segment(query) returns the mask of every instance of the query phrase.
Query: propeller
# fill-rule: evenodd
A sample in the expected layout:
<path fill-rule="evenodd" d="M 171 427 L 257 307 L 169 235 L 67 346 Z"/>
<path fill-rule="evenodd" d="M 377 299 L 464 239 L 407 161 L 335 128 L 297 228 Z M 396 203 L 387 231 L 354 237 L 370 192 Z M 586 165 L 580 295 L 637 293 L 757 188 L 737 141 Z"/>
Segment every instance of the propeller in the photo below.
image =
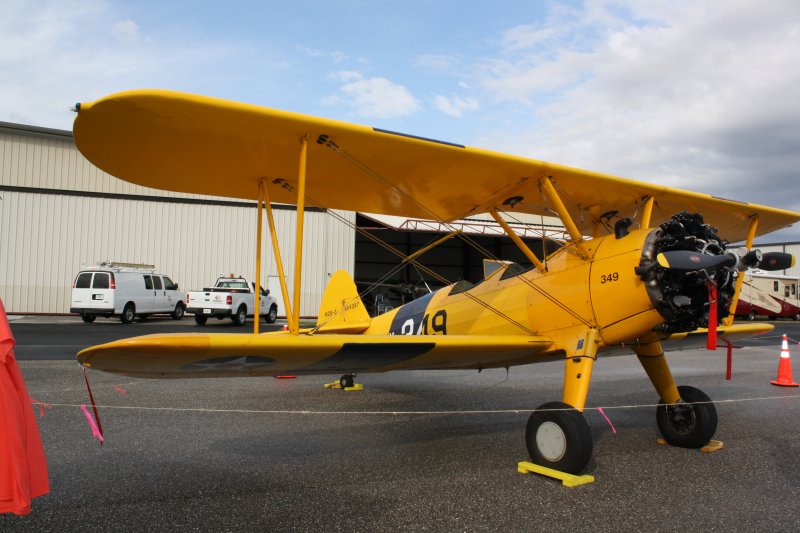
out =
<path fill-rule="evenodd" d="M 794 256 L 788 253 L 780 252 L 769 252 L 761 254 L 762 257 L 758 264 L 758 268 L 767 271 L 771 271 L 788 269 L 794 266 L 795 260 Z"/>
<path fill-rule="evenodd" d="M 686 272 L 706 270 L 707 271 L 714 271 L 723 268 L 732 268 L 736 266 L 739 261 L 738 257 L 733 254 L 727 253 L 719 255 L 713 255 L 695 251 L 681 250 L 674 250 L 657 254 L 657 261 L 659 265 L 665 268 L 678 271 Z"/>

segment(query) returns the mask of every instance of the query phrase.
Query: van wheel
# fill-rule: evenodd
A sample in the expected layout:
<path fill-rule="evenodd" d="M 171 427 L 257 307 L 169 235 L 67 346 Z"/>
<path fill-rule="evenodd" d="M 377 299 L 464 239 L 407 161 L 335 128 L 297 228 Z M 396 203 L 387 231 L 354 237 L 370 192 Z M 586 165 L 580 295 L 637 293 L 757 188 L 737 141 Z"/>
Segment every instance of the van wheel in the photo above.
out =
<path fill-rule="evenodd" d="M 240 326 L 245 324 L 246 318 L 246 313 L 247 311 L 245 305 L 240 305 L 235 315 L 232 316 L 232 320 L 234 324 Z"/>
<path fill-rule="evenodd" d="M 91 323 L 95 321 L 96 317 L 96 315 L 87 313 L 85 313 L 81 315 L 82 320 L 87 323 Z"/>
<path fill-rule="evenodd" d="M 194 317 L 196 324 L 201 325 L 205 325 L 207 321 L 207 316 L 200 314 L 195 314 Z"/>
<path fill-rule="evenodd" d="M 135 309 L 134 304 L 129 302 L 125 306 L 120 317 L 120 321 L 125 324 L 132 323 L 135 317 Z"/>
<path fill-rule="evenodd" d="M 175 309 L 171 315 L 171 317 L 175 320 L 180 320 L 183 318 L 185 309 L 183 304 L 181 303 L 177 303 Z"/>
<path fill-rule="evenodd" d="M 276 321 L 277 317 L 277 307 L 278 306 L 272 305 L 267 313 L 264 318 L 267 323 L 273 323 Z"/>

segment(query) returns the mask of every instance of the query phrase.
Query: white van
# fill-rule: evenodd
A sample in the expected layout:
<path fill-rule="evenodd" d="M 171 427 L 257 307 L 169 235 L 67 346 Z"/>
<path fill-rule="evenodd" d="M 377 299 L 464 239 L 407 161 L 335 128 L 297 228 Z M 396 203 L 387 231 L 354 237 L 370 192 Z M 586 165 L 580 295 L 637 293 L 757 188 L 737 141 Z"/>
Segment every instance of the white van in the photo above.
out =
<path fill-rule="evenodd" d="M 170 314 L 175 321 L 183 318 L 185 309 L 184 294 L 168 276 L 156 273 L 154 265 L 147 265 L 113 262 L 101 262 L 96 267 L 86 268 L 78 273 L 73 283 L 70 312 L 80 314 L 84 322 L 91 323 L 99 316 L 107 317 L 118 316 L 122 323 L 131 323 L 137 316 L 143 319 L 152 314 Z"/>

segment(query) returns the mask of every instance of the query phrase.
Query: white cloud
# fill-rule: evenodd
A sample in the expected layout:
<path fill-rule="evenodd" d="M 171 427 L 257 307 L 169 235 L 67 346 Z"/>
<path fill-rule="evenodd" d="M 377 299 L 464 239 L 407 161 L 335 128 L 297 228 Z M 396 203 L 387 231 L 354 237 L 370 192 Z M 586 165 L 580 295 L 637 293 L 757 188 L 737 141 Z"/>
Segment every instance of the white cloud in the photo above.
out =
<path fill-rule="evenodd" d="M 358 115 L 365 118 L 378 118 L 382 119 L 408 116 L 418 111 L 420 107 L 419 102 L 405 87 L 382 77 L 364 78 L 360 73 L 349 71 L 337 72 L 338 79 L 345 84 L 339 88 L 339 94 L 336 98 L 355 108 Z"/>
<path fill-rule="evenodd" d="M 633 1 L 588 2 L 580 12 L 559 13 L 559 28 L 519 27 L 506 34 L 504 53 L 482 63 L 479 83 L 494 101 L 523 105 L 532 126 L 525 134 L 516 129 L 513 136 L 490 135 L 480 142 L 529 156 L 733 198 L 800 210 L 800 106 L 794 104 L 800 81 L 800 3 L 793 0 L 766 2 L 727 1 L 648 3 Z"/>
<path fill-rule="evenodd" d="M 336 50 L 329 51 L 306 47 L 304 46 L 298 46 L 297 49 L 307 57 L 322 58 L 327 58 L 331 60 L 335 63 L 340 63 L 351 58 L 343 52 Z"/>
<path fill-rule="evenodd" d="M 141 39 L 138 25 L 133 20 L 125 20 L 115 24 L 112 29 L 113 35 L 122 43 L 131 45 L 139 43 Z"/>
<path fill-rule="evenodd" d="M 213 77 L 236 77 L 230 71 L 236 67 L 240 55 L 233 45 L 207 40 L 202 42 L 177 32 L 166 31 L 157 37 L 147 35 L 136 21 L 116 13 L 114 4 L 101 0 L 20 1 L 8 0 L 0 3 L 0 120 L 70 130 L 74 115 L 68 109 L 78 101 L 87 101 L 118 91 L 143 87 L 158 87 L 204 92 L 196 86 Z"/>
<path fill-rule="evenodd" d="M 448 98 L 448 97 L 441 95 L 437 95 L 434 100 L 434 106 L 442 112 L 450 116 L 457 118 L 461 117 L 466 112 L 476 112 L 480 107 L 477 101 L 471 98 L 462 98 L 458 95 L 454 95 Z"/>

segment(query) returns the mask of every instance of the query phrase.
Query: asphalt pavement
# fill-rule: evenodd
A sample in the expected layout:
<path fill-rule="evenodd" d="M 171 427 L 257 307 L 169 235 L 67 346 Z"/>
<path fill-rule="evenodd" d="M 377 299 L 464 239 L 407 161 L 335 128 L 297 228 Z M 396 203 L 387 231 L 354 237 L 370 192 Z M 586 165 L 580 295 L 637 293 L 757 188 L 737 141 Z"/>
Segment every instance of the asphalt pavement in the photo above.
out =
<path fill-rule="evenodd" d="M 487 371 L 397 372 L 357 376 L 365 391 L 347 392 L 322 388 L 339 376 L 315 376 L 286 380 L 255 378 L 175 380 L 145 380 L 89 371 L 106 438 L 102 447 L 95 440 L 79 405 L 88 403 L 81 369 L 73 359 L 51 360 L 45 352 L 67 346 L 72 349 L 122 332 L 124 336 L 154 333 L 161 328 L 196 328 L 192 321 L 155 320 L 129 325 L 24 319 L 11 322 L 30 396 L 49 405 L 38 419 L 50 470 L 51 494 L 33 501 L 33 512 L 26 517 L 0 516 L 0 530 L 17 531 L 426 531 L 800 531 L 800 388 L 773 387 L 778 365 L 781 332 L 789 334 L 796 379 L 800 379 L 799 327 L 793 322 L 779 322 L 775 333 L 735 351 L 733 380 L 725 381 L 725 351 L 687 350 L 668 354 L 677 383 L 696 385 L 716 401 L 723 449 L 711 454 L 659 445 L 654 409 L 657 398 L 635 356 L 600 358 L 595 367 L 586 415 L 594 437 L 594 454 L 586 472 L 596 477 L 593 483 L 569 489 L 546 477 L 517 474 L 517 461 L 527 460 L 523 432 L 530 409 L 561 396 L 563 364 L 558 362 Z"/>

